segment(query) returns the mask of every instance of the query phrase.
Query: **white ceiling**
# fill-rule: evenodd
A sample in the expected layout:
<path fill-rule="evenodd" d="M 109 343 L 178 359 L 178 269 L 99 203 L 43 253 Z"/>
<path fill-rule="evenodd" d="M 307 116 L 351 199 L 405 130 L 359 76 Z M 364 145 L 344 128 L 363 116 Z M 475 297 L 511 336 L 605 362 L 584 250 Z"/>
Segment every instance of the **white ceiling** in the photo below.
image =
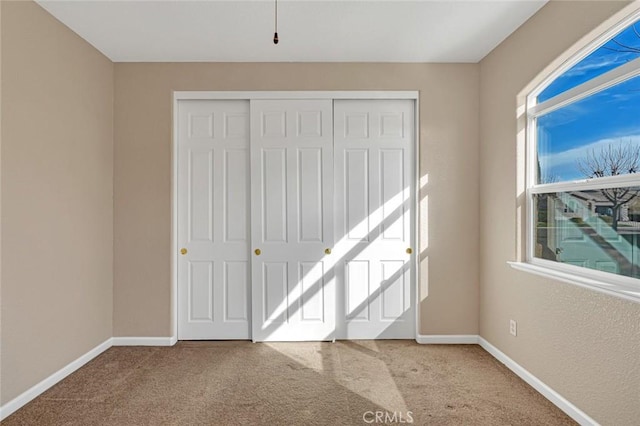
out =
<path fill-rule="evenodd" d="M 545 4 L 547 0 L 472 0 L 406 1 L 398 0 L 376 1 L 334 1 L 278 0 L 278 21 L 279 45 L 273 45 L 274 19 L 274 0 L 196 1 L 177 0 L 169 1 L 134 0 L 126 1 L 102 0 L 37 0 L 40 5 L 115 62 L 170 62 L 181 61 L 273 62 L 478 62 L 496 46 Z"/>

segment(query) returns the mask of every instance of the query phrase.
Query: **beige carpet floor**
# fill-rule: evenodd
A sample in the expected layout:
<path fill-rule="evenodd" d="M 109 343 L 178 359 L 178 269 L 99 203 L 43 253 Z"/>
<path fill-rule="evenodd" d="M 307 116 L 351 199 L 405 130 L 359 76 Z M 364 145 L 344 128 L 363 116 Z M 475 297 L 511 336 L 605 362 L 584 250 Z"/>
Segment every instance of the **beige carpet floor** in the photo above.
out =
<path fill-rule="evenodd" d="M 2 422 L 5 426 L 24 425 L 350 425 L 408 423 L 411 418 L 418 425 L 557 425 L 574 424 L 572 420 L 477 345 L 419 345 L 412 341 L 342 341 L 334 343 L 293 343 L 255 344 L 248 342 L 180 342 L 173 347 L 113 347 Z"/>

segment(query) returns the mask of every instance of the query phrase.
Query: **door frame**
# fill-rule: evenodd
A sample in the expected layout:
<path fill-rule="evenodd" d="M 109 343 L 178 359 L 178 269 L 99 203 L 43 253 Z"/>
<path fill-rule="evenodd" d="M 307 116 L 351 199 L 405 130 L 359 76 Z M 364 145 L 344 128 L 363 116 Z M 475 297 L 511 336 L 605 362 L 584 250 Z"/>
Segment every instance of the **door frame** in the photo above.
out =
<path fill-rule="evenodd" d="M 178 262 L 178 187 L 178 105 L 180 101 L 199 100 L 240 100 L 271 99 L 275 100 L 298 99 L 364 100 L 412 100 L 414 107 L 414 127 L 412 184 L 413 186 L 412 221 L 414 228 L 411 236 L 412 240 L 411 245 L 414 249 L 414 255 L 412 261 L 412 272 L 410 278 L 414 293 L 415 325 L 415 339 L 420 335 L 420 313 L 419 309 L 420 301 L 420 273 L 419 260 L 420 256 L 419 199 L 420 188 L 419 165 L 420 160 L 419 105 L 419 91 L 173 91 L 172 98 L 171 182 L 171 222 L 170 267 L 171 282 L 170 295 L 171 341 L 178 341 Z"/>

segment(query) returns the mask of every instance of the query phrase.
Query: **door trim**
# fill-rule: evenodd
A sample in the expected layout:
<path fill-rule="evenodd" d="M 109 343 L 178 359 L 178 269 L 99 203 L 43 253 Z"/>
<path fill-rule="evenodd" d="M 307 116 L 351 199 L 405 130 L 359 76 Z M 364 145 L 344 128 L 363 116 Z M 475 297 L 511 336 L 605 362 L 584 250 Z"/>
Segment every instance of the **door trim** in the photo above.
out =
<path fill-rule="evenodd" d="M 349 99 L 353 100 L 360 99 L 381 100 L 404 99 L 412 100 L 414 104 L 414 167 L 412 181 L 414 185 L 412 209 L 413 217 L 412 247 L 414 248 L 414 254 L 412 262 L 413 270 L 411 277 L 415 299 L 415 320 L 416 340 L 420 333 L 420 264 L 419 259 L 421 255 L 420 246 L 420 230 L 419 226 L 420 210 L 420 188 L 423 183 L 419 176 L 420 153 L 419 110 L 419 91 L 173 91 L 172 99 L 171 198 L 171 222 L 170 267 L 171 282 L 170 299 L 170 323 L 172 339 L 179 339 L 178 332 L 178 271 L 177 267 L 178 257 L 178 211 L 178 105 L 179 101 L 196 100 L 239 100 L 270 99 L 276 100 L 293 99 Z"/>
<path fill-rule="evenodd" d="M 398 99 L 406 99 L 419 100 L 419 91 L 174 91 L 173 94 L 174 103 L 180 100 L 252 100 L 269 99 L 276 100 L 299 99 L 381 99 L 387 100 Z"/>

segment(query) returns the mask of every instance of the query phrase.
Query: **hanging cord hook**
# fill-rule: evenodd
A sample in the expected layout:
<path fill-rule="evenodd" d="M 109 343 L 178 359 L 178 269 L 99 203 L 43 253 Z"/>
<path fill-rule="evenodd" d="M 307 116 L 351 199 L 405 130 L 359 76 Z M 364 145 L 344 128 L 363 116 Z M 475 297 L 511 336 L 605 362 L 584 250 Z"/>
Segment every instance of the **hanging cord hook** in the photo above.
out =
<path fill-rule="evenodd" d="M 274 44 L 278 44 L 279 41 L 277 29 L 278 9 L 278 2 L 279 1 L 275 0 L 275 30 L 273 40 Z"/>

